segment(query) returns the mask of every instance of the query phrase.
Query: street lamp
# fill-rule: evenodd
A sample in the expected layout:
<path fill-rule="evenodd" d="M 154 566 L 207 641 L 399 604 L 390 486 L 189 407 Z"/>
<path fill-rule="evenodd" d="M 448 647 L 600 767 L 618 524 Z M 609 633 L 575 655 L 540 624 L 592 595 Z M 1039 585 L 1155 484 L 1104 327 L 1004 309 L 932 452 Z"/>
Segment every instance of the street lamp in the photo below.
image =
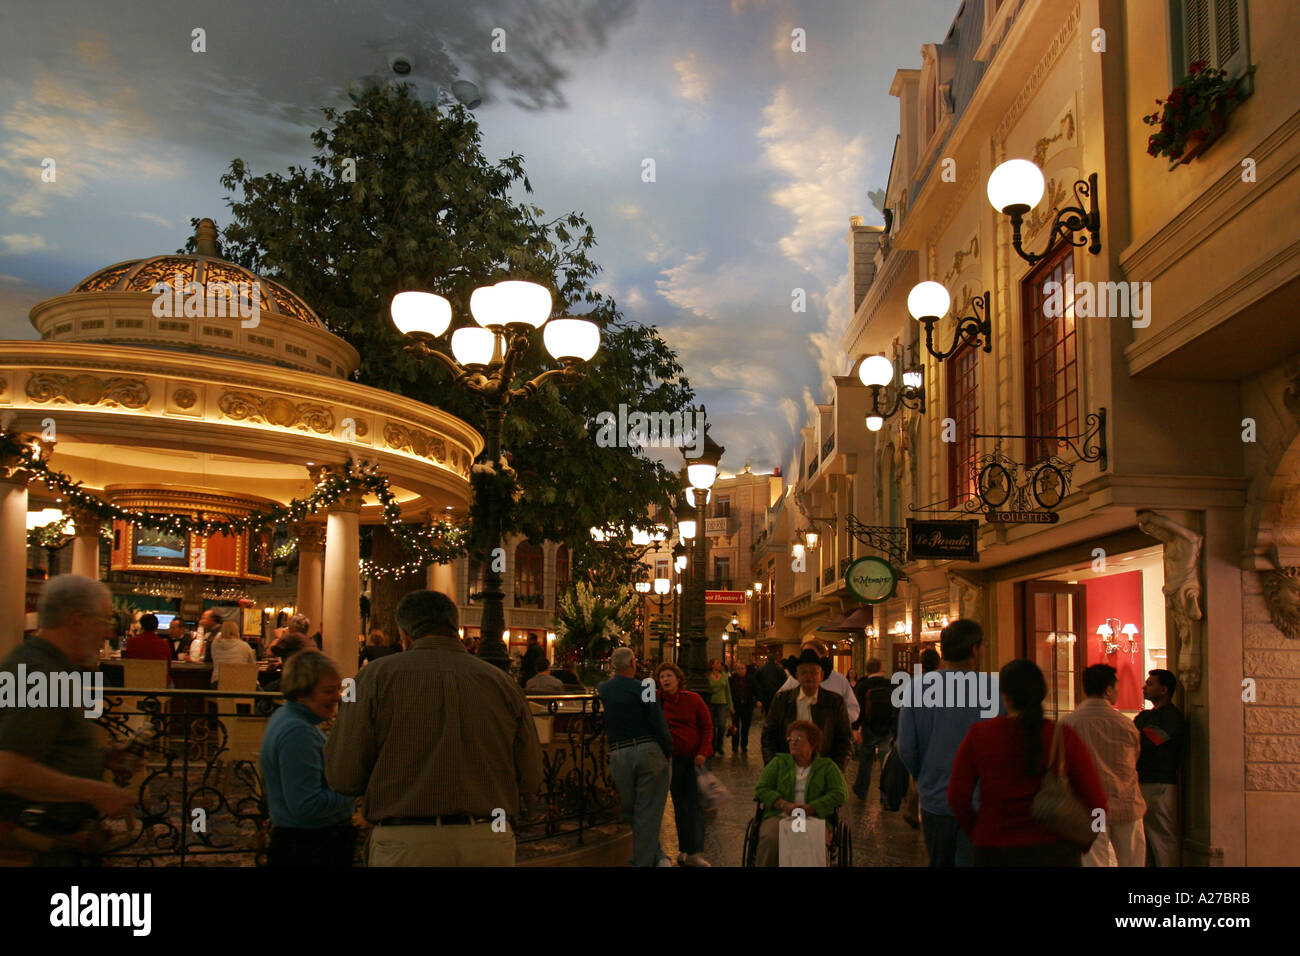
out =
<path fill-rule="evenodd" d="M 700 454 L 693 458 L 687 458 L 685 448 L 682 455 L 685 461 L 686 485 L 683 490 L 692 492 L 691 497 L 696 506 L 697 518 L 687 594 L 684 602 L 683 633 L 685 656 L 683 671 L 687 674 L 686 688 L 701 693 L 709 689 L 707 653 L 705 577 L 708 557 L 708 548 L 704 509 L 709 492 L 717 477 L 718 464 L 725 449 L 711 438 L 706 424 Z"/>
<path fill-rule="evenodd" d="M 1090 254 L 1097 255 L 1101 250 L 1100 219 L 1097 201 L 1098 175 L 1092 172 L 1087 181 L 1077 179 L 1072 188 L 1079 205 L 1056 209 L 1048 236 L 1048 244 L 1043 253 L 1026 253 L 1022 246 L 1022 226 L 1024 217 L 1041 199 L 1045 190 L 1045 182 L 1041 170 L 1032 162 L 1022 159 L 1012 159 L 1001 164 L 990 174 L 987 185 L 987 196 L 994 208 L 1010 218 L 1013 232 L 1012 245 L 1017 254 L 1031 265 L 1043 259 L 1059 238 L 1077 246 L 1088 245 Z"/>
<path fill-rule="evenodd" d="M 924 325 L 926 346 L 931 355 L 941 362 L 947 359 L 966 343 L 979 348 L 982 337 L 984 352 L 991 352 L 991 322 L 989 318 L 989 295 L 988 291 L 970 303 L 974 314 L 958 319 L 952 346 L 943 350 L 937 350 L 933 343 L 933 330 L 938 321 L 948 312 L 951 302 L 947 289 L 940 282 L 926 281 L 915 285 L 908 296 L 907 305 L 910 315 Z"/>
<path fill-rule="evenodd" d="M 452 317 L 451 304 L 443 297 L 428 292 L 404 291 L 394 296 L 390 309 L 395 326 L 409 339 L 405 349 L 421 359 L 432 358 L 442 363 L 450 372 L 455 384 L 481 399 L 485 418 L 484 461 L 495 470 L 501 461 L 501 432 L 506 409 L 513 401 L 531 399 L 545 382 L 555 380 L 570 386 L 583 376 L 582 367 L 600 348 L 600 330 L 594 323 L 580 319 L 550 316 L 553 298 L 546 287 L 527 281 L 507 280 L 476 289 L 470 297 L 470 311 L 479 327 L 457 328 L 450 337 L 451 356 L 430 345 L 448 330 Z M 509 656 L 501 635 L 505 629 L 501 573 L 490 554 L 501 543 L 502 531 L 499 508 L 487 507 L 488 527 L 475 530 L 484 547 L 484 583 L 480 657 L 504 669 L 509 667 Z M 513 387 L 518 365 L 530 348 L 533 332 L 540 327 L 547 352 L 564 367 L 545 371 L 519 387 Z"/>
<path fill-rule="evenodd" d="M 885 420 L 893 415 L 902 407 L 912 408 L 924 413 L 925 403 L 923 376 L 918 367 L 910 367 L 903 372 L 903 380 L 901 386 L 893 390 L 892 400 L 886 398 L 886 389 L 894 379 L 894 363 L 883 355 L 871 355 L 864 358 L 859 367 L 859 379 L 872 390 L 871 408 L 866 417 L 866 426 L 871 431 L 879 431 Z"/>

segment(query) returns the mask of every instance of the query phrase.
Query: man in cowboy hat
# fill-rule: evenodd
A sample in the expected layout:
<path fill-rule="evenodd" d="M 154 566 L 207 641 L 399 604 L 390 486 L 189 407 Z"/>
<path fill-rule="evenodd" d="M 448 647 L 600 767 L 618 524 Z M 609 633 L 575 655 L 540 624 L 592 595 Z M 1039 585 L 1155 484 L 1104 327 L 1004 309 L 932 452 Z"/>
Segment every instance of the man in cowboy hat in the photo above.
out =
<path fill-rule="evenodd" d="M 799 656 L 786 661 L 787 668 L 794 672 L 797 686 L 777 693 L 768 712 L 762 735 L 763 762 L 769 762 L 775 754 L 788 752 L 787 727 L 796 720 L 809 720 L 822 729 L 821 755 L 831 758 L 843 772 L 852 749 L 852 741 L 849 715 L 844 699 L 839 695 L 822 687 L 822 681 L 830 669 L 829 660 L 821 657 L 812 648 L 804 648 Z"/>

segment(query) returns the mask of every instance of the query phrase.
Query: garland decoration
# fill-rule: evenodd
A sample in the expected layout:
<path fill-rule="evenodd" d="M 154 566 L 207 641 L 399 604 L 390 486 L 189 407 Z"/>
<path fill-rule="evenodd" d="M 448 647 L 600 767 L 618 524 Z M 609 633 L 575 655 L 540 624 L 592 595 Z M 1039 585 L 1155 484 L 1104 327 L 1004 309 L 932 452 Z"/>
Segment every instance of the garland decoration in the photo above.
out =
<path fill-rule="evenodd" d="M 379 473 L 377 464 L 358 462 L 350 458 L 342 468 L 324 473 L 309 497 L 292 500 L 287 504 L 232 517 L 212 518 L 199 515 L 150 512 L 119 507 L 83 489 L 81 483 L 49 467 L 38 443 L 24 444 L 11 434 L 0 432 L 0 459 L 12 470 L 25 470 L 65 498 L 71 507 L 96 515 L 102 522 L 123 521 L 136 526 L 178 534 L 191 533 L 207 537 L 219 534 L 234 535 L 253 530 L 277 529 L 301 521 L 338 502 L 345 495 L 360 491 L 374 496 L 382 505 L 385 524 L 408 552 L 423 565 L 450 562 L 465 553 L 466 533 L 442 519 L 422 528 L 402 521 L 401 510 L 386 476 Z"/>
<path fill-rule="evenodd" d="M 499 541 L 488 537 L 494 527 L 494 520 L 499 522 L 500 535 L 503 539 L 516 529 L 516 504 L 522 495 L 522 488 L 517 479 L 516 471 L 511 467 L 506 458 L 502 456 L 495 465 L 491 461 L 473 464 L 470 478 L 473 491 L 469 519 L 472 531 L 469 546 L 477 553 L 486 553 L 488 549 L 498 546 Z"/>

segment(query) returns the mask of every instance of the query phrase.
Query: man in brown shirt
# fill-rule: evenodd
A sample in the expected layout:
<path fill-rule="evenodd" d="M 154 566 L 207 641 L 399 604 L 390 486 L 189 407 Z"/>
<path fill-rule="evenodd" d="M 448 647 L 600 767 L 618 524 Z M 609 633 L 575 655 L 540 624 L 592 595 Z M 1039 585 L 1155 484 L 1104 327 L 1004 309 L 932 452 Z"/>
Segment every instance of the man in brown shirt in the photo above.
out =
<path fill-rule="evenodd" d="M 358 676 L 354 702 L 343 702 L 325 750 L 325 775 L 330 788 L 345 794 L 364 794 L 363 814 L 376 826 L 370 840 L 368 863 L 373 866 L 513 866 L 516 845 L 506 817 L 518 812 L 520 800 L 534 795 L 542 781 L 541 749 L 530 710 L 519 686 L 500 670 L 468 653 L 458 637 L 458 609 L 446 595 L 423 589 L 406 595 L 395 612 L 404 653 L 374 659 Z"/>

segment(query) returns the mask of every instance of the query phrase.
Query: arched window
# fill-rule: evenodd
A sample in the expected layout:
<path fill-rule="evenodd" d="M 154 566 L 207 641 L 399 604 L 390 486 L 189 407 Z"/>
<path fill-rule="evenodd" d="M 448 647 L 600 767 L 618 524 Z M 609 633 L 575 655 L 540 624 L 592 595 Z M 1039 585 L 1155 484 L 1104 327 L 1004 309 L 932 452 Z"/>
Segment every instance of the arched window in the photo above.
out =
<path fill-rule="evenodd" d="M 522 540 L 516 548 L 515 555 L 515 586 L 514 591 L 516 607 L 542 607 L 544 555 L 542 548 Z"/>

